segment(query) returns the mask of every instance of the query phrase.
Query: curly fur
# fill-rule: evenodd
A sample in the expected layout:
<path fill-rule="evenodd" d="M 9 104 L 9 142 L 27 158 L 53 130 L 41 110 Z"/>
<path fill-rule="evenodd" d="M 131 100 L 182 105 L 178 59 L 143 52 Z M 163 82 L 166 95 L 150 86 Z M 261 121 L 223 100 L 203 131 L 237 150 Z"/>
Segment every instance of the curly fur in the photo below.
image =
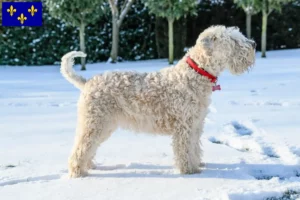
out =
<path fill-rule="evenodd" d="M 254 64 L 255 56 L 255 42 L 246 38 L 234 27 L 212 26 L 200 34 L 195 46 L 190 49 L 177 65 L 165 68 L 157 72 L 148 73 L 126 72 L 109 72 L 95 76 L 88 80 L 76 75 L 72 68 L 74 57 L 85 57 L 83 52 L 71 52 L 62 57 L 61 72 L 65 78 L 81 90 L 81 94 L 78 103 L 78 122 L 75 143 L 69 161 L 69 177 L 79 177 L 85 175 L 88 169 L 93 166 L 92 160 L 99 145 L 109 138 L 114 131 L 119 127 L 139 132 L 172 136 L 172 143 L 176 165 L 182 174 L 196 173 L 200 171 L 202 151 L 200 147 L 200 137 L 202 133 L 205 118 L 210 101 L 213 83 L 207 78 L 200 75 L 188 66 L 186 59 L 188 55 L 201 67 L 217 77 L 226 67 L 233 74 L 241 74 Z"/>

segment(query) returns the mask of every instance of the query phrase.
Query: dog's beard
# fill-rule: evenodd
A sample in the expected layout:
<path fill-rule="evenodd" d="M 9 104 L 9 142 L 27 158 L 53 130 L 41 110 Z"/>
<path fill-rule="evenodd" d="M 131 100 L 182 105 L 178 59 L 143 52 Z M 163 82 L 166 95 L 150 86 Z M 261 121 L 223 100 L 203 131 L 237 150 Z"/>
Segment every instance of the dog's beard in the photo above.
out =
<path fill-rule="evenodd" d="M 233 59 L 228 68 L 229 68 L 229 70 L 232 74 L 237 75 L 241 74 L 250 70 L 253 66 L 255 62 L 255 50 L 251 48 L 244 51 L 239 52 L 239 57 L 238 55 L 237 59 Z"/>

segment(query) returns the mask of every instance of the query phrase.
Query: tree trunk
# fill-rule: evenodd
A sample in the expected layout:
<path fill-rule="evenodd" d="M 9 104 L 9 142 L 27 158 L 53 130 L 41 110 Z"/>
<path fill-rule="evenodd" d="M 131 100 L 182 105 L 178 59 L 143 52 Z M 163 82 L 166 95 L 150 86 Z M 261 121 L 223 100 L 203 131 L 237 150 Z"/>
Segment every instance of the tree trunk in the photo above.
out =
<path fill-rule="evenodd" d="M 157 17 L 156 18 L 155 27 L 155 36 L 156 48 L 158 56 L 158 58 L 161 58 L 161 54 L 162 55 L 160 50 L 161 50 L 159 43 L 160 36 L 160 32 L 161 30 L 159 28 L 160 20 L 162 20 Z"/>
<path fill-rule="evenodd" d="M 262 27 L 261 44 L 261 49 L 262 55 L 260 56 L 264 58 L 266 57 L 266 53 L 267 37 L 267 21 L 268 17 L 266 4 L 265 0 L 263 2 L 262 19 Z"/>
<path fill-rule="evenodd" d="M 250 13 L 246 13 L 246 22 L 247 36 L 250 40 L 251 37 L 251 23 L 252 15 Z"/>
<path fill-rule="evenodd" d="M 85 53 L 85 24 L 82 22 L 81 21 L 79 33 L 80 35 L 80 50 Z M 81 70 L 86 70 L 86 66 L 84 65 L 86 65 L 85 61 L 86 63 L 86 59 L 87 58 L 83 57 L 81 59 Z"/>
<path fill-rule="evenodd" d="M 168 33 L 169 37 L 169 64 L 173 64 L 174 60 L 174 44 L 173 31 L 174 19 L 172 18 L 168 18 L 168 31 L 169 35 Z"/>
<path fill-rule="evenodd" d="M 114 14 L 113 15 L 113 23 L 112 38 L 112 42 L 111 57 L 111 61 L 112 63 L 116 63 L 117 61 L 118 54 L 119 38 L 119 33 L 118 18 L 119 17 Z"/>

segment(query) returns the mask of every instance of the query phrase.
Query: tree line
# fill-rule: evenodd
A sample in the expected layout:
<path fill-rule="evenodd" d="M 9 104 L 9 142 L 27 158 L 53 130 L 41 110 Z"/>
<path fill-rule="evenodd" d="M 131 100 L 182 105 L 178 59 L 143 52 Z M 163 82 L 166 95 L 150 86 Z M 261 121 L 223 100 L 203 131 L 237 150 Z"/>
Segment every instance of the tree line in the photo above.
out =
<path fill-rule="evenodd" d="M 143 6 L 149 13 L 149 15 L 154 14 L 156 18 L 155 26 L 159 25 L 157 19 L 165 18 L 167 22 L 168 36 L 168 51 L 169 63 L 172 64 L 174 59 L 174 23 L 178 26 L 183 26 L 179 23 L 188 23 L 195 18 L 205 3 L 212 3 L 204 0 L 200 2 L 197 0 L 87 0 L 83 1 L 79 0 L 44 0 L 46 8 L 52 17 L 56 18 L 60 21 L 79 30 L 79 46 L 81 51 L 86 52 L 85 39 L 91 35 L 86 36 L 86 27 L 97 26 L 97 22 L 103 18 L 111 17 L 110 23 L 112 26 L 110 36 L 111 41 L 110 60 L 112 62 L 117 62 L 120 48 L 121 49 L 125 47 L 119 45 L 120 35 L 122 32 L 122 25 L 124 21 L 128 17 L 128 13 L 136 6 Z M 268 17 L 274 11 L 278 11 L 277 14 L 279 14 L 283 5 L 291 0 L 233 0 L 246 14 L 245 21 L 247 32 L 247 36 L 251 38 L 251 20 L 254 15 L 261 15 L 262 20 L 261 35 L 261 43 L 262 57 L 266 56 L 267 23 Z M 85 68 L 85 59 L 81 60 L 83 71 Z M 295 6 L 298 6 L 299 1 L 295 1 Z M 225 4 L 228 0 L 225 1 L 218 4 Z M 159 43 L 159 38 L 156 38 L 156 43 Z"/>
<path fill-rule="evenodd" d="M 112 23 L 113 27 L 112 32 L 111 62 L 116 62 L 117 60 L 119 44 L 119 30 L 126 15 L 134 2 L 134 0 L 84 0 L 86 1 L 78 0 L 46 0 L 46 5 L 53 17 L 56 17 L 64 21 L 80 28 L 80 50 L 85 52 L 84 31 L 85 25 L 89 23 L 93 23 L 97 17 L 99 17 L 105 13 L 105 4 L 109 3 L 112 19 Z M 157 16 L 166 18 L 168 22 L 169 50 L 169 63 L 173 65 L 174 57 L 173 27 L 174 21 L 180 19 L 180 18 L 189 14 L 197 15 L 195 7 L 199 4 L 199 0 L 143 0 L 144 5 L 149 8 L 149 11 Z M 283 3 L 286 3 L 293 0 L 235 0 L 236 3 L 243 8 L 247 16 L 247 33 L 248 37 L 251 37 L 251 15 L 252 15 L 258 12 L 262 12 L 262 37 L 261 42 L 262 57 L 266 57 L 266 47 L 267 17 L 271 14 L 274 9 L 279 11 Z M 81 59 L 82 70 L 85 70 L 85 58 Z"/>
<path fill-rule="evenodd" d="M 267 30 L 268 16 L 274 11 L 276 11 L 281 12 L 281 8 L 284 3 L 292 2 L 294 0 L 235 0 L 235 4 L 236 3 L 243 9 L 246 14 L 247 37 L 251 38 L 251 21 L 252 15 L 254 15 L 260 12 L 262 13 L 262 22 L 261 45 L 262 57 L 266 57 L 267 36 Z"/>

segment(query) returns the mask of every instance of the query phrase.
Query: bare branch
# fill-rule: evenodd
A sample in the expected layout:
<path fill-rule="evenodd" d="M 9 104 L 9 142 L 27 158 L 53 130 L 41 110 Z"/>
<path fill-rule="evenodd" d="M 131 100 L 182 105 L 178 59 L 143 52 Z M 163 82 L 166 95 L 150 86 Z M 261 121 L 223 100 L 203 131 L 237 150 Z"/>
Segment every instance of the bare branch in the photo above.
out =
<path fill-rule="evenodd" d="M 116 4 L 118 2 L 114 2 L 114 0 L 108 0 L 111 8 L 112 13 L 114 14 L 118 13 L 118 10 Z"/>
<path fill-rule="evenodd" d="M 126 5 L 124 9 L 120 11 L 122 12 L 121 13 L 118 21 L 118 26 L 121 27 L 119 26 L 123 23 L 122 22 L 129 10 L 134 1 L 135 0 L 127 0 L 126 3 Z"/>
<path fill-rule="evenodd" d="M 125 0 L 122 6 L 121 11 L 122 12 L 125 8 L 128 2 L 128 0 Z"/>
<path fill-rule="evenodd" d="M 270 8 L 269 7 L 267 14 L 268 15 L 270 15 L 274 9 Z"/>
<path fill-rule="evenodd" d="M 246 12 L 247 11 L 247 7 L 243 4 L 241 6 L 244 11 Z"/>

